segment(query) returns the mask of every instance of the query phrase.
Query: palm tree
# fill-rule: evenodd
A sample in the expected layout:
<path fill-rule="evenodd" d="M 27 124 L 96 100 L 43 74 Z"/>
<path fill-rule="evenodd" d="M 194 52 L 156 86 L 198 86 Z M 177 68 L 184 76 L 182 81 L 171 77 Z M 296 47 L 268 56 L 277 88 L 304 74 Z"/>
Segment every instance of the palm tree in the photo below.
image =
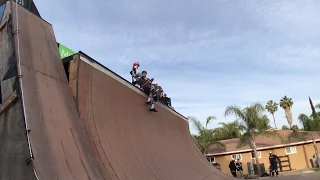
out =
<path fill-rule="evenodd" d="M 214 134 L 217 139 L 221 140 L 237 138 L 240 138 L 241 134 L 241 130 L 242 132 L 244 130 L 244 126 L 237 120 L 232 122 L 227 123 L 223 122 L 218 123 L 218 125 L 221 125 L 222 127 L 215 128 L 214 130 Z"/>
<path fill-rule="evenodd" d="M 294 103 L 293 104 L 292 98 L 287 98 L 289 97 L 285 96 L 280 100 L 280 107 L 282 107 L 283 108 L 285 112 L 286 118 L 288 122 L 290 129 L 292 128 L 292 116 L 291 107 L 292 107 Z"/>
<path fill-rule="evenodd" d="M 241 136 L 238 143 L 238 147 L 242 147 L 248 144 L 249 144 L 252 149 L 254 150 L 254 154 L 257 166 L 258 166 L 258 174 L 260 177 L 261 173 L 261 169 L 260 169 L 258 156 L 256 144 L 256 137 L 259 136 L 278 138 L 283 139 L 278 133 L 276 130 L 270 130 L 269 121 L 268 117 L 267 116 L 263 114 L 264 110 L 264 106 L 263 105 L 259 103 L 255 103 L 248 107 L 243 109 L 237 106 L 228 106 L 225 111 L 225 116 L 229 116 L 232 115 L 239 119 L 243 122 L 244 128 L 244 132 Z"/>
<path fill-rule="evenodd" d="M 305 114 L 300 114 L 298 117 L 298 119 L 303 126 L 303 130 L 306 131 L 311 131 L 313 125 L 312 120 L 310 117 Z"/>
<path fill-rule="evenodd" d="M 314 106 L 312 101 L 310 97 L 309 96 L 309 101 L 311 109 L 312 112 L 310 116 L 309 116 L 305 114 L 300 114 L 298 117 L 298 118 L 300 122 L 303 126 L 303 130 L 308 131 L 320 131 L 320 116 L 317 114 L 320 112 L 316 112 L 315 109 L 316 108 L 320 106 L 320 104 Z"/>
<path fill-rule="evenodd" d="M 278 109 L 278 104 L 275 102 L 271 100 L 269 100 L 266 105 L 265 107 L 270 114 L 272 114 L 275 126 L 276 130 L 277 128 L 275 119 L 274 114 Z"/>
<path fill-rule="evenodd" d="M 219 142 L 214 136 L 214 131 L 211 129 L 206 128 L 211 121 L 211 120 L 215 120 L 216 118 L 215 116 L 211 116 L 207 117 L 205 126 L 203 126 L 199 120 L 195 117 L 191 116 L 188 116 L 188 120 L 192 123 L 198 132 L 198 135 L 192 135 L 202 152 L 203 152 L 204 156 L 207 156 L 208 152 L 208 149 L 213 146 L 215 146 L 222 147 L 225 151 L 225 145 Z"/>
<path fill-rule="evenodd" d="M 315 152 L 316 160 L 317 158 L 317 163 L 320 165 L 319 151 L 318 150 L 315 139 L 314 138 L 314 131 L 320 131 L 320 118 L 316 112 L 315 109 L 315 107 L 319 107 L 320 105 L 313 106 L 313 103 L 310 97 L 309 96 L 309 101 L 311 108 L 312 112 L 311 116 L 309 116 L 305 114 L 300 114 L 298 117 L 299 120 L 303 127 L 304 132 L 293 132 L 289 137 L 289 139 L 298 137 L 305 136 L 310 134 L 312 139 Z"/>
<path fill-rule="evenodd" d="M 300 114 L 298 117 L 298 118 L 300 122 L 303 126 L 304 132 L 295 132 L 289 136 L 289 140 L 291 138 L 305 136 L 309 134 L 311 135 L 313 143 L 315 153 L 316 157 L 317 160 L 319 165 L 320 165 L 319 153 L 314 136 L 314 131 L 319 131 L 320 127 L 320 121 L 319 119 L 315 119 L 311 118 L 305 114 Z"/>

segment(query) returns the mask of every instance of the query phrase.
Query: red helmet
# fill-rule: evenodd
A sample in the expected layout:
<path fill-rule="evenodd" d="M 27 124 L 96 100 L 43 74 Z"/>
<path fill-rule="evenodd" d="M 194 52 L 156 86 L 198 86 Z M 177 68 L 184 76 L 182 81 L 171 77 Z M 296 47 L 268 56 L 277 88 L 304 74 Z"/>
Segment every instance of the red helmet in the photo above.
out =
<path fill-rule="evenodd" d="M 134 62 L 133 65 L 135 66 L 136 65 L 140 66 L 139 62 Z"/>

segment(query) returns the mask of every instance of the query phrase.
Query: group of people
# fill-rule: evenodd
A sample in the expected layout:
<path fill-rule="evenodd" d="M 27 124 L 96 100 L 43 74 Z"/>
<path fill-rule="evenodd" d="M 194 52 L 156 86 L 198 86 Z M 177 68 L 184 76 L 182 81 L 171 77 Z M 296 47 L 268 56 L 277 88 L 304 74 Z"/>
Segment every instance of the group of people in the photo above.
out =
<path fill-rule="evenodd" d="M 153 78 L 151 79 L 147 78 L 147 71 L 143 70 L 140 74 L 139 69 L 140 66 L 139 62 L 134 62 L 132 68 L 130 72 L 130 74 L 132 78 L 132 84 L 141 90 L 146 94 L 148 95 L 146 103 L 150 105 L 150 111 L 157 112 L 156 108 L 155 110 L 154 102 L 160 101 L 164 104 L 171 108 L 173 108 L 171 105 L 171 100 L 164 92 L 162 88 L 157 82 L 153 82 Z"/>
<path fill-rule="evenodd" d="M 241 159 L 237 159 L 237 160 L 236 162 L 233 158 L 229 164 L 229 167 L 230 171 L 234 178 L 235 177 L 242 178 L 243 176 L 243 169 L 242 164 L 240 160 Z"/>
<path fill-rule="evenodd" d="M 243 178 L 243 169 L 242 164 L 238 158 L 236 162 L 233 158 L 229 164 L 230 173 L 234 176 L 232 177 Z M 278 164 L 280 160 L 280 158 L 276 155 L 271 152 L 269 152 L 269 161 L 270 165 L 269 170 L 270 170 L 270 174 L 273 178 L 276 174 L 277 177 L 279 175 L 278 168 Z"/>

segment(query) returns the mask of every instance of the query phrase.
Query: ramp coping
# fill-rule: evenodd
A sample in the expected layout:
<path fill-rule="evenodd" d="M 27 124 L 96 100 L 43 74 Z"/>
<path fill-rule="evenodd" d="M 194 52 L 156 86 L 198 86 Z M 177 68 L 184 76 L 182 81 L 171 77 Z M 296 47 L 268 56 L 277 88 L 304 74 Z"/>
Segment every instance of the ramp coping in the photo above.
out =
<path fill-rule="evenodd" d="M 80 60 L 81 60 L 86 63 L 104 73 L 121 83 L 139 94 L 145 97 L 147 97 L 143 92 L 126 80 L 112 71 L 96 61 L 91 58 L 82 52 L 79 52 L 80 56 Z M 179 113 L 170 108 L 163 104 L 158 102 L 155 103 L 166 109 L 177 116 L 188 122 L 187 118 Z"/>

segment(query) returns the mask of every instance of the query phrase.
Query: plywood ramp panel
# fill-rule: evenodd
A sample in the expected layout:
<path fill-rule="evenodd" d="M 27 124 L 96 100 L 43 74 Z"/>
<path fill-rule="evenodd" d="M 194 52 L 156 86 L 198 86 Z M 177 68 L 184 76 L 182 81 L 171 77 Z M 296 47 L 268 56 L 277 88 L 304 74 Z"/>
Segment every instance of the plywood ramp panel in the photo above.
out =
<path fill-rule="evenodd" d="M 145 102 L 145 96 L 129 83 L 112 72 L 85 55 L 80 53 L 75 56 L 80 59 L 73 59 L 78 63 L 71 63 L 73 69 L 77 69 L 77 81 L 77 86 L 73 86 L 75 92 L 81 121 L 85 124 L 96 150 L 100 157 L 100 161 L 111 179 L 136 180 L 200 180 L 222 180 L 235 179 L 224 174 L 209 164 L 197 147 L 189 133 L 188 123 L 184 117 L 161 105 L 157 104 L 158 113 L 150 112 Z M 304 179 L 317 179 L 319 174 L 294 175 L 289 178 Z M 278 179 L 288 179 L 288 177 L 281 177 Z"/>
<path fill-rule="evenodd" d="M 12 2 L 13 16 L 13 23 L 15 30 L 17 21 L 19 25 L 18 33 L 14 35 L 15 41 L 15 51 L 16 57 L 21 63 L 21 71 L 22 79 L 21 88 L 23 92 L 23 99 L 25 111 L 25 117 L 30 130 L 30 138 L 32 150 L 34 157 L 33 164 L 39 179 L 43 179 L 47 180 L 54 179 L 104 179 L 94 161 L 92 149 L 85 142 L 90 140 L 85 138 L 80 122 L 79 117 L 59 54 L 52 26 L 43 20 L 32 14 L 20 6 Z M 18 14 L 18 21 L 16 14 Z"/>
<path fill-rule="evenodd" d="M 161 106 L 157 106 L 159 113 L 151 113 L 145 103 L 145 97 L 132 89 L 131 85 L 125 84 L 116 79 L 108 74 L 106 69 L 102 70 L 93 66 L 97 65 L 94 61 L 77 59 L 77 63 L 71 63 L 71 66 L 78 64 L 78 68 L 73 68 L 78 70 L 77 94 L 77 102 L 81 121 L 85 123 L 96 148 L 101 158 L 101 162 L 108 173 L 112 173 L 112 177 L 116 179 L 126 179 L 149 180 L 154 179 L 169 180 L 174 179 L 195 180 L 210 177 L 214 174 L 216 179 L 233 179 L 230 177 L 221 173 L 210 165 L 197 148 L 190 136 L 188 123 L 185 119 L 178 115 Z M 86 58 L 86 57 L 77 55 L 76 57 Z"/>
<path fill-rule="evenodd" d="M 13 36 L 11 32 L 11 27 L 8 20 L 11 13 L 11 6 L 10 2 L 7 2 L 5 8 L 3 17 L 0 23 L 0 44 L 0 84 L 2 100 L 0 107 L 0 180 L 13 180 L 17 179 L 22 180 L 35 180 L 36 178 L 33 172 L 32 164 L 27 165 L 25 160 L 30 157 L 27 140 L 25 132 L 24 120 L 21 107 L 21 102 L 19 98 L 13 98 L 17 100 L 12 101 L 14 90 L 15 77 L 10 78 L 3 81 L 4 78 L 10 67 L 10 63 L 15 64 L 13 57 L 13 44 L 12 40 Z"/>

